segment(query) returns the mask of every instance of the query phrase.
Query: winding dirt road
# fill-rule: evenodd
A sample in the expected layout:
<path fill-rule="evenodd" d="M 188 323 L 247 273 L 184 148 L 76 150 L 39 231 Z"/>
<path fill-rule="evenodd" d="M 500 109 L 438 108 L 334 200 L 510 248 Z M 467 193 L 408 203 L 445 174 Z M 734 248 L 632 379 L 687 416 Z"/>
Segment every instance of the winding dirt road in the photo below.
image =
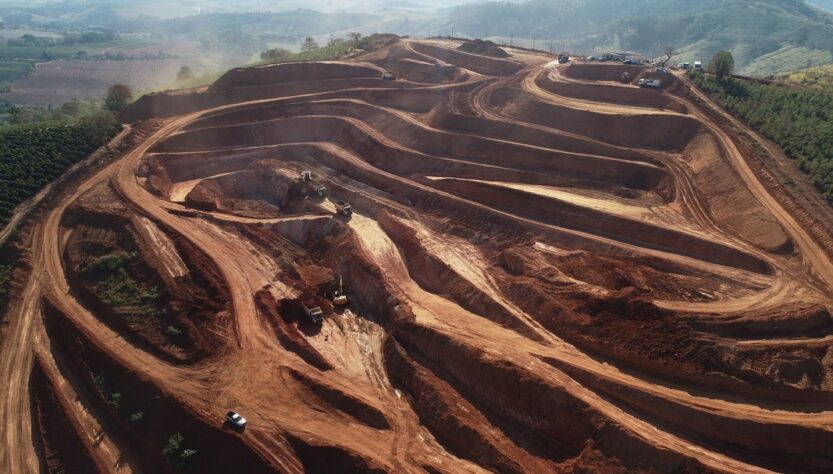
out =
<path fill-rule="evenodd" d="M 37 357 L 66 416 L 98 470 L 141 472 L 169 468 L 159 452 L 173 431 L 199 450 L 194 462 L 201 472 L 221 472 L 227 465 L 217 446 L 229 446 L 252 472 L 354 471 L 359 472 L 558 472 L 567 470 L 756 472 L 833 469 L 833 406 L 831 368 L 833 260 L 758 179 L 732 136 L 694 104 L 667 92 L 646 91 L 618 83 L 618 65 L 556 65 L 549 56 L 510 50 L 506 59 L 457 51 L 458 42 L 392 40 L 351 61 L 278 65 L 231 72 L 201 96 L 142 98 L 127 114 L 143 115 L 143 107 L 170 118 L 141 144 L 64 195 L 33 228 L 29 279 L 12 301 L 8 328 L 0 345 L 2 472 L 28 472 L 73 462 L 64 443 L 43 427 L 58 417 L 30 397 L 30 373 Z M 167 312 L 168 337 L 118 320 L 81 269 L 107 255 L 134 255 L 150 269 L 130 275 L 141 285 L 156 285 Z M 152 222 L 167 241 L 164 249 L 137 243 L 136 222 Z M 345 277 L 350 303 L 346 310 L 329 304 L 337 274 Z M 319 328 L 304 321 L 300 301 L 322 305 L 327 319 Z M 328 189 L 321 199 L 290 175 L 304 169 Z M 223 415 L 233 408 L 250 421 L 242 434 L 222 426 Z M 381 69 L 397 72 L 397 83 L 364 88 Z M 356 212 L 349 218 L 334 215 L 336 199 L 348 199 Z M 169 274 L 153 273 L 172 259 L 188 268 Z M 164 355 L 173 345 L 188 358 L 176 361 Z"/>

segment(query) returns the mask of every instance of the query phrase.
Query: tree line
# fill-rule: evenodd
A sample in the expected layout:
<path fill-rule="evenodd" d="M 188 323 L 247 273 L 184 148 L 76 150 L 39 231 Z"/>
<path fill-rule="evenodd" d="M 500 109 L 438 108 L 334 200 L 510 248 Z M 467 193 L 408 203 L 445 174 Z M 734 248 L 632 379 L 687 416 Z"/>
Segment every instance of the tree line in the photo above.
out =
<path fill-rule="evenodd" d="M 715 56 L 709 69 L 717 74 L 690 73 L 691 78 L 697 86 L 728 111 L 739 118 L 752 128 L 781 147 L 787 156 L 797 161 L 800 169 L 809 176 L 816 188 L 833 204 L 833 94 L 821 90 L 776 83 L 755 82 L 736 78 L 729 75 L 733 61 L 725 51 Z"/>
<path fill-rule="evenodd" d="M 115 85 L 109 89 L 102 108 L 92 111 L 83 111 L 83 105 L 77 101 L 69 102 L 56 111 L 33 122 L 23 122 L 21 113 L 26 110 L 15 106 L 10 112 L 18 123 L 0 126 L 0 226 L 5 226 L 17 205 L 36 194 L 39 190 L 62 174 L 70 166 L 82 160 L 98 148 L 111 140 L 122 128 L 113 115 L 125 107 L 133 97 L 130 88 L 124 85 Z"/>

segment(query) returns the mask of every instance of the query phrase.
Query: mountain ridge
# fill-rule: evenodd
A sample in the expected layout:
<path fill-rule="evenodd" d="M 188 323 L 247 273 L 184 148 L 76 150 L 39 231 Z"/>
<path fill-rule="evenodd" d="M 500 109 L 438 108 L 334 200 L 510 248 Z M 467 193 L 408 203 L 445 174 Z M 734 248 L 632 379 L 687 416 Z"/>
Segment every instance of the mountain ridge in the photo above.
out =
<path fill-rule="evenodd" d="M 658 4 L 649 0 L 531 0 L 523 3 L 488 2 L 457 7 L 452 14 L 452 20 L 460 33 L 473 36 L 532 37 L 553 40 L 575 52 L 588 53 L 616 50 L 638 51 L 650 56 L 659 56 L 665 46 L 673 46 L 680 51 L 680 57 L 688 60 L 707 59 L 718 50 L 727 49 L 733 52 L 740 72 L 764 75 L 779 73 L 833 62 L 833 15 L 801 0 L 672 0 Z"/>

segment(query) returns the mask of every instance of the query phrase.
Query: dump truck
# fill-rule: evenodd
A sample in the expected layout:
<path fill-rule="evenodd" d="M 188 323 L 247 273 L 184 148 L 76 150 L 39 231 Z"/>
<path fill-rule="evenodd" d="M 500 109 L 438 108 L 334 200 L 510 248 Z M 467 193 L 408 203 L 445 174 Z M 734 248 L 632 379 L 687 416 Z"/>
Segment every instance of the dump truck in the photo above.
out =
<path fill-rule="evenodd" d="M 388 71 L 384 71 L 381 75 L 381 78 L 384 80 L 394 80 L 396 79 L 393 73 L 392 73 Z"/>
<path fill-rule="evenodd" d="M 311 301 L 302 301 L 302 307 L 307 318 L 311 323 L 316 324 L 321 324 L 323 321 L 323 312 L 321 308 L 317 306 Z"/>
<path fill-rule="evenodd" d="M 660 81 L 656 79 L 640 79 L 638 82 L 639 87 L 643 88 L 652 89 L 660 89 Z"/>
<path fill-rule="evenodd" d="M 350 217 L 352 214 L 352 209 L 349 203 L 340 199 L 339 201 L 336 201 L 335 205 L 337 213 L 346 217 Z"/>
<path fill-rule="evenodd" d="M 343 306 L 348 303 L 348 299 L 344 291 L 343 286 L 343 280 L 340 274 L 339 279 L 339 289 L 334 293 L 333 298 L 333 304 L 337 306 Z"/>

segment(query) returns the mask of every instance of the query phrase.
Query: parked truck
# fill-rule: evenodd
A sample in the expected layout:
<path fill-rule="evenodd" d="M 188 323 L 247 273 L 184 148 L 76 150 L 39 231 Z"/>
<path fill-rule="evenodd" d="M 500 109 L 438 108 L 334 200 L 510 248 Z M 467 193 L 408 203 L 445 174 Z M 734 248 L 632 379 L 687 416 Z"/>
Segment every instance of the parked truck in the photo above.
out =
<path fill-rule="evenodd" d="M 638 82 L 639 87 L 643 88 L 659 90 L 661 82 L 657 79 L 640 79 Z"/>
<path fill-rule="evenodd" d="M 319 306 L 315 305 L 313 301 L 309 300 L 302 302 L 302 307 L 307 318 L 311 323 L 316 324 L 321 324 L 323 321 L 323 311 Z"/>

